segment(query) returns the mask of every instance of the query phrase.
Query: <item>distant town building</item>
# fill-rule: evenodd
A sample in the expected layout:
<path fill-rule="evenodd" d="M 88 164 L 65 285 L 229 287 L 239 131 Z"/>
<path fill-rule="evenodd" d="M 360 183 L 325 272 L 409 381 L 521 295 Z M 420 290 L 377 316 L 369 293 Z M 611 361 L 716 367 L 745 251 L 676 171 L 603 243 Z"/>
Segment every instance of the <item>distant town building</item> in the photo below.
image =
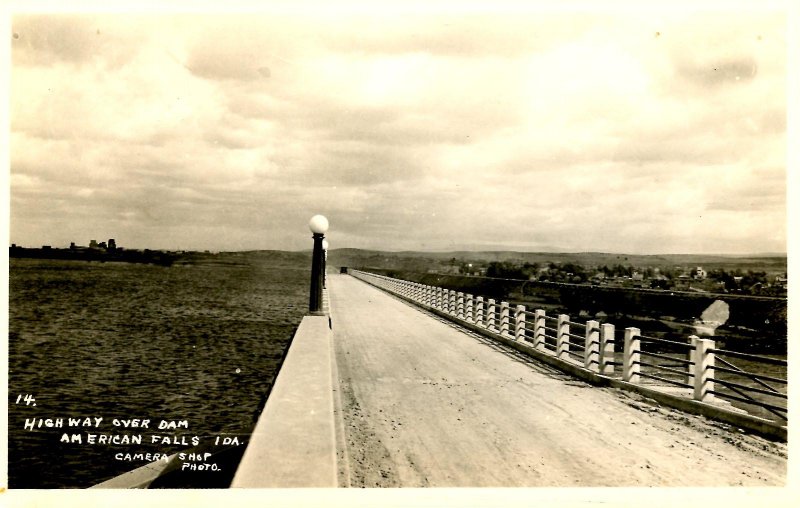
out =
<path fill-rule="evenodd" d="M 700 266 L 699 266 L 694 269 L 693 277 L 698 280 L 702 280 L 706 278 L 707 276 L 707 272 Z"/>
<path fill-rule="evenodd" d="M 96 240 L 92 239 L 90 242 L 89 248 L 92 249 L 98 249 L 100 248 Z"/>
<path fill-rule="evenodd" d="M 108 251 L 112 252 L 116 251 L 117 247 L 115 241 L 115 239 L 110 239 L 109 238 L 107 247 Z"/>

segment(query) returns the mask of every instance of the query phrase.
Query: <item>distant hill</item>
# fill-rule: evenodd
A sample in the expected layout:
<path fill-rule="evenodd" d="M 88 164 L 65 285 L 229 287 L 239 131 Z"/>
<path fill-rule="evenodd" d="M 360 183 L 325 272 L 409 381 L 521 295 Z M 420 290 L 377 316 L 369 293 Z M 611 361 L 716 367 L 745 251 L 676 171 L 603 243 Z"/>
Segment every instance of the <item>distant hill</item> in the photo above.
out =
<path fill-rule="evenodd" d="M 453 259 L 457 263 L 467 263 L 486 264 L 493 262 L 540 263 L 574 263 L 589 267 L 618 264 L 637 267 L 686 267 L 701 266 L 707 270 L 715 269 L 765 271 L 770 274 L 785 273 L 787 269 L 787 258 L 785 254 L 752 255 L 742 256 L 730 255 L 678 254 L 653 255 L 623 254 L 594 252 L 576 253 L 525 252 L 505 251 L 469 251 L 435 252 L 404 251 L 396 252 L 343 248 L 331 250 L 329 254 L 329 264 L 339 266 L 369 266 L 377 268 L 391 268 L 420 271 L 424 272 L 438 267 L 452 264 Z"/>

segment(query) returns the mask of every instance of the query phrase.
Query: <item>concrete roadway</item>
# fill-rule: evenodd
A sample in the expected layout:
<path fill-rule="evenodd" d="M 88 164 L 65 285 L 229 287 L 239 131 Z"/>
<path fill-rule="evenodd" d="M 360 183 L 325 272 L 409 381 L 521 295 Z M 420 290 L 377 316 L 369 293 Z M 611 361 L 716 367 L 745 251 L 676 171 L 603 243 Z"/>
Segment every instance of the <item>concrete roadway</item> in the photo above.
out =
<path fill-rule="evenodd" d="M 707 420 L 663 407 L 636 395 L 609 388 L 597 388 L 578 381 L 481 336 L 461 330 L 454 325 L 348 275 L 331 275 L 328 279 L 340 400 L 340 483 L 354 487 L 615 486 L 764 486 L 785 484 L 787 447 Z"/>

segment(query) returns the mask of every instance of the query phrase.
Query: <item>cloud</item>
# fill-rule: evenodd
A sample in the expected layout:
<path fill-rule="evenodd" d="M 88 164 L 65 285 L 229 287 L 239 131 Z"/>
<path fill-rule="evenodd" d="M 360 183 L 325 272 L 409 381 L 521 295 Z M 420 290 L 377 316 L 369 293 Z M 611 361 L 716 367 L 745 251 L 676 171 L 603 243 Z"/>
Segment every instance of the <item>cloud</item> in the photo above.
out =
<path fill-rule="evenodd" d="M 315 213 L 328 213 L 337 245 L 407 249 L 487 244 L 617 251 L 779 251 L 785 247 L 786 50 L 783 18 L 778 14 L 508 13 L 499 11 L 481 16 L 455 12 L 392 15 L 320 12 L 311 14 L 113 16 L 24 15 L 13 18 L 11 93 L 12 241 L 35 244 L 82 238 L 99 228 L 128 245 L 135 239 L 147 247 L 222 248 L 298 248 L 306 246 L 305 221 Z M 47 215 L 59 216 L 50 226 Z"/>

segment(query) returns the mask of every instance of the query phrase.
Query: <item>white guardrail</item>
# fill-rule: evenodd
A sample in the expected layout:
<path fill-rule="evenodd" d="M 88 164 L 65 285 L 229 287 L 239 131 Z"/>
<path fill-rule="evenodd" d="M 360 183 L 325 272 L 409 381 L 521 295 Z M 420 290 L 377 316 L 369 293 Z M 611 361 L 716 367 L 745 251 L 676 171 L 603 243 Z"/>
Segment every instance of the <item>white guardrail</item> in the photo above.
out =
<path fill-rule="evenodd" d="M 638 328 L 629 327 L 624 330 L 621 355 L 615 349 L 615 325 L 591 320 L 581 323 L 571 321 L 568 315 L 549 316 L 541 309 L 529 310 L 525 307 L 461 292 L 371 273 L 350 268 L 347 273 L 366 282 L 506 343 L 590 380 L 608 379 L 612 385 L 627 388 L 640 385 L 649 396 L 659 391 L 668 398 L 690 400 L 696 403 L 692 410 L 713 417 L 720 411 L 756 421 L 755 427 L 742 423 L 742 418 L 733 417 L 732 423 L 786 439 L 786 393 L 768 384 L 787 384 L 786 378 L 745 371 L 722 360 L 726 367 L 716 366 L 717 355 L 740 357 L 754 365 L 762 361 L 786 369 L 786 360 L 716 349 L 714 340 L 691 335 L 686 343 L 643 336 Z M 775 416 L 775 421 L 752 415 L 741 415 L 742 409 L 722 408 L 716 397 L 732 400 L 761 409 Z M 748 385 L 714 378 L 717 371 L 744 378 Z M 715 381 L 719 381 L 727 390 L 715 390 Z M 643 344 L 654 345 L 656 348 L 644 348 Z M 772 403 L 770 397 L 784 402 Z"/>

